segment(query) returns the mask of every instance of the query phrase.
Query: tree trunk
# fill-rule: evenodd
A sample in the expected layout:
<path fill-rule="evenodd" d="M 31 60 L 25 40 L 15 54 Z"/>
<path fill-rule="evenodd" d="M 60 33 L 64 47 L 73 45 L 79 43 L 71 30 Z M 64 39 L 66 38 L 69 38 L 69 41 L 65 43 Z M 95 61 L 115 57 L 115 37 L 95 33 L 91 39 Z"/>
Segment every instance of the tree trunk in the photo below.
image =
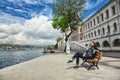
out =
<path fill-rule="evenodd" d="M 68 46 L 66 44 L 68 40 L 67 34 L 65 40 L 65 45 L 64 52 L 66 52 L 66 47 Z"/>
<path fill-rule="evenodd" d="M 67 36 L 65 33 L 66 38 L 65 36 L 65 45 L 64 52 L 66 52 L 66 49 L 67 45 L 66 44 L 70 35 L 71 35 L 73 31 L 71 29 L 71 31 Z"/>

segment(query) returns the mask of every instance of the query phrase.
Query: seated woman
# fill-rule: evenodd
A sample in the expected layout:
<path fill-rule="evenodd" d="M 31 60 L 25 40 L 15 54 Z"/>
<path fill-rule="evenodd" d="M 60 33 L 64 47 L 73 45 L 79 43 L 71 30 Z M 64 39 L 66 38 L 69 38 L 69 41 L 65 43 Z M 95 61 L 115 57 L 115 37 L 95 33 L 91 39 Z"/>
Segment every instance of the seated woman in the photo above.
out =
<path fill-rule="evenodd" d="M 92 41 L 93 42 L 90 42 L 89 46 L 90 44 L 90 48 L 85 52 L 87 53 L 80 52 L 82 51 L 77 51 L 72 58 L 73 59 L 70 59 L 67 63 L 73 62 L 74 59 L 76 59 L 76 67 L 75 65 L 76 68 L 79 67 L 79 58 L 86 59 L 86 60 L 89 59 L 94 59 L 96 57 L 94 53 L 97 51 L 99 51 L 99 50 L 96 46 L 96 42 Z"/>

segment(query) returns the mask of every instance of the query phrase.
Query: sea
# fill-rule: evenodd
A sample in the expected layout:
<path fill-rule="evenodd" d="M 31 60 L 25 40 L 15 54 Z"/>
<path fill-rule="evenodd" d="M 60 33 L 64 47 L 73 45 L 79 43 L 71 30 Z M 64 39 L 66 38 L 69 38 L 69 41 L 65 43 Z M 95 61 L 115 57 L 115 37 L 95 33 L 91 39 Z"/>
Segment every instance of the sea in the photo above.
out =
<path fill-rule="evenodd" d="M 0 50 L 0 69 L 10 66 L 24 62 L 30 60 L 41 56 L 46 55 L 46 54 L 41 52 L 44 50 L 41 49 L 37 50 L 39 49 L 35 50 Z M 50 53 L 46 53 L 48 54 Z"/>

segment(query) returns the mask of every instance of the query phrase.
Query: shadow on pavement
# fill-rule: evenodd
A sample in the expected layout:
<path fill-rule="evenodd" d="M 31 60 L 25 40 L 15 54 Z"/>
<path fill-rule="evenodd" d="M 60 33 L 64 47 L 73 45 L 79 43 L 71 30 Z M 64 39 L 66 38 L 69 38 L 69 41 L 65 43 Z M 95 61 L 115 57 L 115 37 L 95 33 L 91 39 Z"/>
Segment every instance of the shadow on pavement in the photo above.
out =
<path fill-rule="evenodd" d="M 84 66 L 77 66 L 79 67 L 71 66 L 67 68 L 66 67 L 66 71 L 68 69 L 76 69 Z"/>
<path fill-rule="evenodd" d="M 120 69 L 120 66 L 116 64 L 117 65 L 112 65 L 112 63 L 110 65 L 110 61 L 111 62 L 118 62 L 119 64 L 120 60 L 109 60 L 105 61 L 100 61 L 100 63 L 98 64 L 106 66 L 113 67 L 117 69 Z"/>
<path fill-rule="evenodd" d="M 120 52 L 103 52 L 103 56 L 105 57 L 109 57 L 116 58 L 120 59 Z"/>
<path fill-rule="evenodd" d="M 84 65 L 78 67 L 72 66 L 71 66 L 67 68 L 66 69 L 66 70 L 71 69 L 77 69 L 82 67 L 86 69 L 87 70 L 88 70 L 89 64 L 85 63 Z M 93 68 L 92 66 L 90 70 L 96 70 L 96 67 L 93 66 Z"/>

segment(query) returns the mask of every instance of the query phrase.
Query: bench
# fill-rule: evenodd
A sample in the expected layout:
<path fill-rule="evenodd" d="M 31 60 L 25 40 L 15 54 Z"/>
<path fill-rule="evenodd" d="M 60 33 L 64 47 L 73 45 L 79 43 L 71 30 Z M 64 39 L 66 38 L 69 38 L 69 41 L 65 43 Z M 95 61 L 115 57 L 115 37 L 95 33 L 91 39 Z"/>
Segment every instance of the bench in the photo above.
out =
<path fill-rule="evenodd" d="M 102 52 L 96 51 L 98 52 L 93 53 L 96 54 L 96 58 L 92 59 L 83 60 L 82 64 L 80 65 L 84 65 L 85 62 L 89 63 L 90 65 L 88 68 L 89 71 L 90 69 L 90 68 L 94 66 L 95 67 L 98 69 L 99 69 L 98 64 L 101 59 L 102 55 Z"/>

